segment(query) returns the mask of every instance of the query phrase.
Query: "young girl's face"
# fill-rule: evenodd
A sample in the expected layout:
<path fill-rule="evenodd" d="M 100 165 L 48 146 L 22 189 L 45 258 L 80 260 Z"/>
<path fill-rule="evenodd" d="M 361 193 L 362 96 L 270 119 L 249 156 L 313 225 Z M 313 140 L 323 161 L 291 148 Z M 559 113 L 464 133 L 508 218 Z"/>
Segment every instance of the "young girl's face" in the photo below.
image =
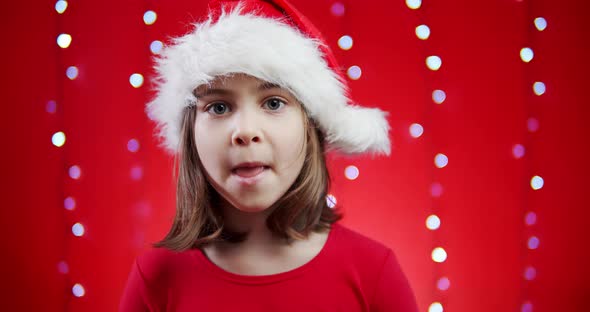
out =
<path fill-rule="evenodd" d="M 245 212 L 258 212 L 263 211 L 279 199 L 294 182 L 301 170 L 305 157 L 305 137 L 303 109 L 297 100 L 286 90 L 277 86 L 244 74 L 215 79 L 210 86 L 204 85 L 197 88 L 194 92 L 198 99 L 195 132 L 196 146 L 209 183 L 234 207 Z M 248 168 L 239 166 L 247 162 L 256 162 L 261 164 L 249 164 Z"/>

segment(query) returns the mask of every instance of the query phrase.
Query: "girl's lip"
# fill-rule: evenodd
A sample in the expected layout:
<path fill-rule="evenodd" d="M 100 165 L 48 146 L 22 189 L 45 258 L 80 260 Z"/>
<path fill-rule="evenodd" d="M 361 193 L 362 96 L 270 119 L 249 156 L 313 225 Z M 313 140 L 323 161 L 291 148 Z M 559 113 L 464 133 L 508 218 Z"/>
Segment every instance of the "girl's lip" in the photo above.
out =
<path fill-rule="evenodd" d="M 263 167 L 268 167 L 267 164 L 260 162 L 256 161 L 254 162 L 246 162 L 240 163 L 235 166 L 234 166 L 232 170 L 235 170 L 239 168 L 245 168 L 258 167 L 265 166 Z"/>
<path fill-rule="evenodd" d="M 250 186 L 255 184 L 264 177 L 264 176 L 269 168 L 270 167 L 264 166 L 263 165 L 263 170 L 262 170 L 257 174 L 253 176 L 243 176 L 236 173 L 235 170 L 232 170 L 232 176 L 236 178 L 240 184 L 247 185 L 245 186 Z"/>
<path fill-rule="evenodd" d="M 232 172 L 235 174 L 245 178 L 252 177 L 256 176 L 264 170 L 264 166 L 248 166 L 250 167 L 245 167 L 235 168 Z"/>

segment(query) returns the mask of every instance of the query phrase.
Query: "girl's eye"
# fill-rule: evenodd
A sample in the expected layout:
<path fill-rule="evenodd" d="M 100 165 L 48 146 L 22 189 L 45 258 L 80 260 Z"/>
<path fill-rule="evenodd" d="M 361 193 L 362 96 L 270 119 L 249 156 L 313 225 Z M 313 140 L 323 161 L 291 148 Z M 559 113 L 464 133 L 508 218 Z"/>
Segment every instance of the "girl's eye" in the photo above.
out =
<path fill-rule="evenodd" d="M 271 98 L 264 103 L 269 105 L 266 105 L 272 110 L 279 110 L 282 106 L 280 105 L 285 105 L 285 102 L 277 98 Z"/>
<path fill-rule="evenodd" d="M 221 115 L 225 113 L 228 109 L 228 107 L 226 104 L 222 103 L 214 103 L 207 107 L 206 111 L 210 113 L 212 112 L 216 115 Z"/>

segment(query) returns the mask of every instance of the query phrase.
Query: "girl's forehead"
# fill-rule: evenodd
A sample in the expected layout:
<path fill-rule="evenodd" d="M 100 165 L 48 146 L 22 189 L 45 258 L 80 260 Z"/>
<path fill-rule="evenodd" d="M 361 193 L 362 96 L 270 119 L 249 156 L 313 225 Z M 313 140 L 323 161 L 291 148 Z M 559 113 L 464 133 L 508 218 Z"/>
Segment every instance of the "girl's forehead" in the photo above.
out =
<path fill-rule="evenodd" d="M 208 83 L 200 86 L 196 89 L 205 88 L 203 89 L 210 88 L 217 88 L 224 87 L 229 88 L 234 87 L 238 87 L 246 85 L 258 85 L 263 84 L 268 82 L 252 76 L 245 74 L 240 73 L 231 74 L 222 76 L 218 76 Z"/>
<path fill-rule="evenodd" d="M 194 94 L 197 98 L 209 95 L 224 92 L 221 90 L 237 90 L 241 89 L 246 90 L 249 92 L 260 92 L 273 89 L 274 90 L 283 92 L 295 98 L 289 90 L 277 84 L 266 81 L 246 74 L 238 73 L 228 75 L 215 77 L 213 80 L 206 84 L 201 85 L 194 89 Z"/>

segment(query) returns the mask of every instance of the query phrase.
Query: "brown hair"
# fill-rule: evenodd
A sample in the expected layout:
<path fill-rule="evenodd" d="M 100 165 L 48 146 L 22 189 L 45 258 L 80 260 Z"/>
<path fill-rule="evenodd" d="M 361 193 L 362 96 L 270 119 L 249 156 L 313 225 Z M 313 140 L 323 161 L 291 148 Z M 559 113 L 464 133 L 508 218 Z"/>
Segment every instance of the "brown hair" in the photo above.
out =
<path fill-rule="evenodd" d="M 223 216 L 217 204 L 221 197 L 206 179 L 203 166 L 200 160 L 195 143 L 194 131 L 197 109 L 193 106 L 184 108 L 181 125 L 180 149 L 175 158 L 174 173 L 178 170 L 176 194 L 176 214 L 170 230 L 164 239 L 154 244 L 155 247 L 164 247 L 178 251 L 199 247 L 215 241 L 240 242 L 247 238 L 248 233 L 236 233 L 224 228 Z M 300 173 L 293 184 L 281 198 L 267 209 L 274 209 L 267 219 L 266 224 L 271 231 L 290 242 L 294 239 L 305 239 L 310 232 L 319 232 L 325 230 L 343 217 L 338 207 L 330 208 L 327 204 L 326 197 L 330 184 L 330 179 L 325 160 L 324 147 L 324 135 L 309 116 L 302 105 L 306 143 L 306 157 Z M 180 158 L 180 167 L 178 167 L 178 158 Z"/>

